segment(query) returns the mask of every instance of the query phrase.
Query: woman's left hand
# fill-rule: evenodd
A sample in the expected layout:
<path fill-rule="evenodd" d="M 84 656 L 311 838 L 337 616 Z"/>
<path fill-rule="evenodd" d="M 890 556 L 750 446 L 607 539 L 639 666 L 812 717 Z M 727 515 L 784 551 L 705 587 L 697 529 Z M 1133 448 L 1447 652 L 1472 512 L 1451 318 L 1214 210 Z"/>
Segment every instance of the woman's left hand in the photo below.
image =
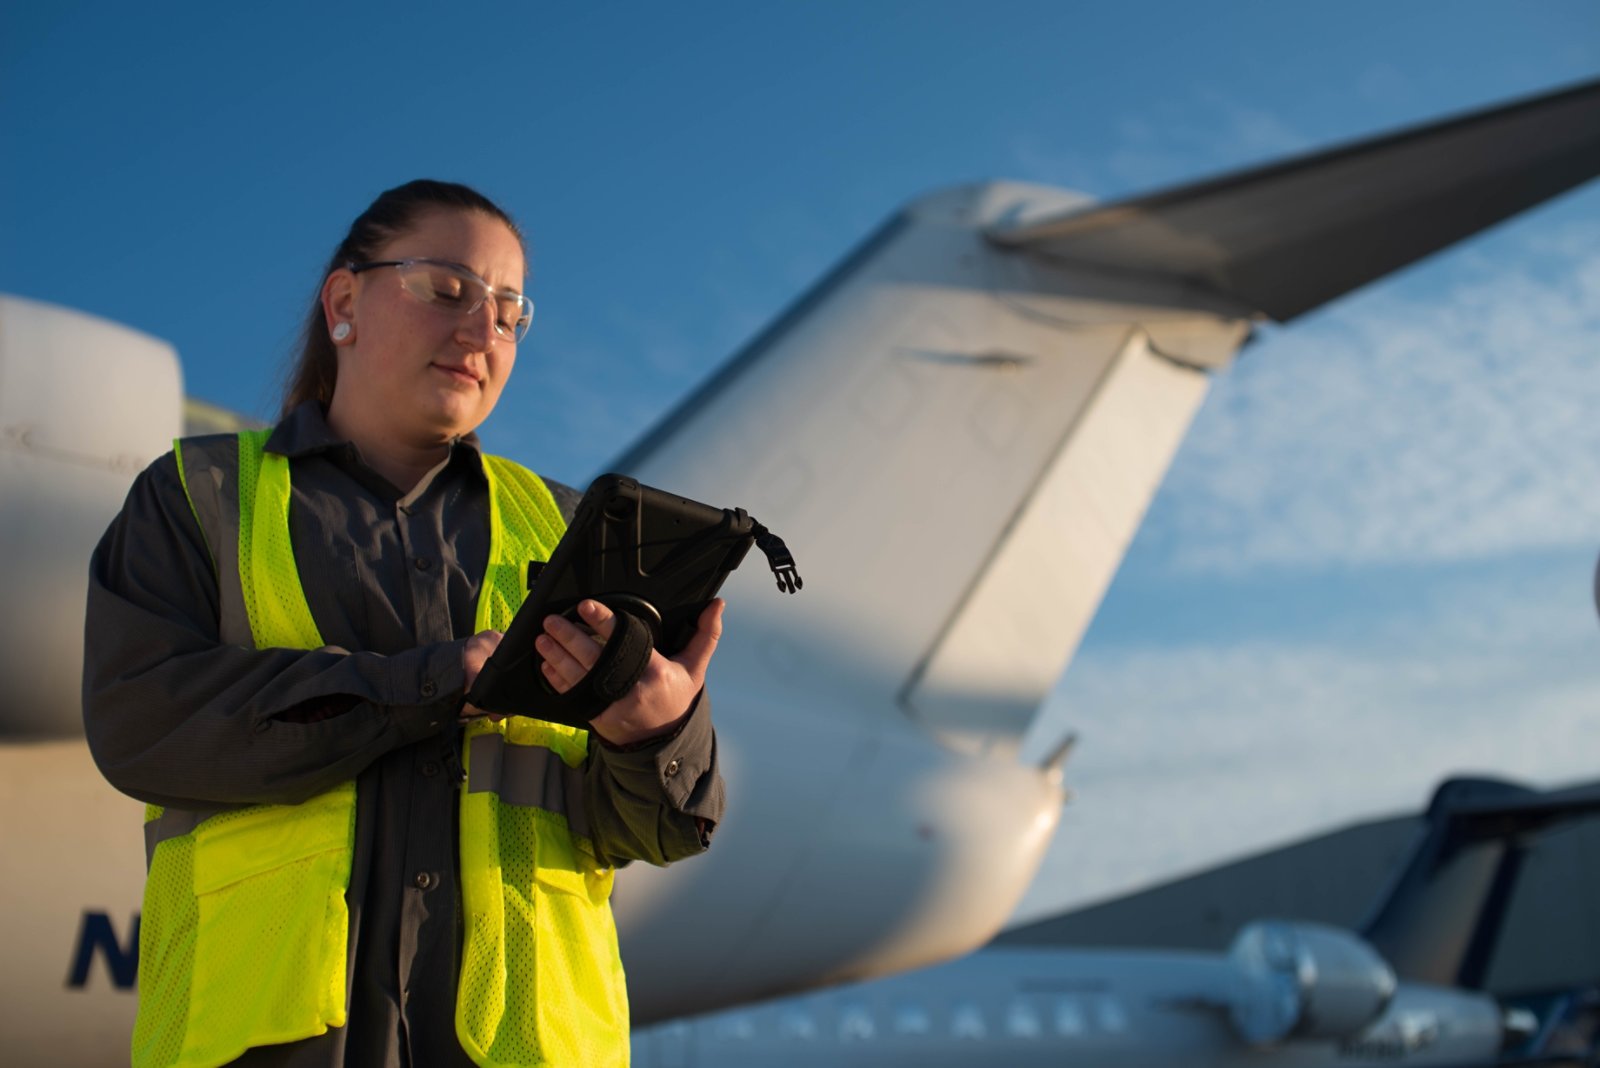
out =
<path fill-rule="evenodd" d="M 707 606 L 697 623 L 697 631 L 680 653 L 670 659 L 653 649 L 643 674 L 630 692 L 591 721 L 590 726 L 607 741 L 615 745 L 629 745 L 672 732 L 687 715 L 704 684 L 707 668 L 722 634 L 722 619 L 725 602 L 718 597 Z M 548 616 L 535 646 L 543 659 L 542 670 L 547 681 L 562 694 L 578 683 L 595 664 L 604 641 L 609 637 L 616 622 L 612 611 L 595 600 L 584 600 L 577 609 L 589 632 L 558 615 Z"/>

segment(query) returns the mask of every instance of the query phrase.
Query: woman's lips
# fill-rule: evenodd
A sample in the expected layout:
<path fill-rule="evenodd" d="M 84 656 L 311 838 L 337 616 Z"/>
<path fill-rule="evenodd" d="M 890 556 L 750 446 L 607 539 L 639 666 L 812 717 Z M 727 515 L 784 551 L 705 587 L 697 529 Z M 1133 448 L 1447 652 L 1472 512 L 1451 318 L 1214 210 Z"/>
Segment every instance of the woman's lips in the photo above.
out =
<path fill-rule="evenodd" d="M 479 377 L 467 369 L 434 363 L 431 366 L 440 371 L 455 381 L 476 386 L 480 384 Z"/>

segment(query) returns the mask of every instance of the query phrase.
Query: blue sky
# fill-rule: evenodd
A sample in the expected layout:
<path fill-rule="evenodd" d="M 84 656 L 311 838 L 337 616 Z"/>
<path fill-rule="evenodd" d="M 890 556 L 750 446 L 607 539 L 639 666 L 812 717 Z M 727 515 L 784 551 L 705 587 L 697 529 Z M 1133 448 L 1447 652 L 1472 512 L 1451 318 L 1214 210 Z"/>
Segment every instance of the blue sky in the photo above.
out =
<path fill-rule="evenodd" d="M 580 485 L 903 201 L 938 186 L 994 176 L 1032 180 L 1113 198 L 1593 77 L 1600 72 L 1600 7 L 1592 3 L 991 3 L 628 4 L 11 4 L 0 19 L 0 290 L 79 307 L 172 341 L 193 395 L 264 416 L 273 412 L 281 369 L 326 257 L 351 218 L 381 189 L 420 174 L 471 182 L 504 204 L 531 235 L 537 317 L 513 382 L 485 434 L 496 448 Z M 1070 771 L 1079 795 L 1141 821 L 1140 775 L 1195 776 L 1196 790 L 1224 789 L 1219 772 L 1159 755 L 1162 717 L 1214 715 L 1221 747 L 1246 739 L 1261 715 L 1348 717 L 1353 743 L 1344 774 L 1372 775 L 1394 807 L 1416 804 L 1437 770 L 1470 767 L 1571 778 L 1595 771 L 1568 734 L 1600 729 L 1600 648 L 1589 591 L 1600 534 L 1600 252 L 1600 184 L 1583 190 L 1265 337 L 1218 381 L 1050 712 L 1083 727 Z M 1261 843 L 1361 813 L 1298 812 L 1291 802 L 1258 805 Z M 1322 755 L 1286 757 L 1284 789 Z M 1065 853 L 1040 882 L 1070 877 Z"/>

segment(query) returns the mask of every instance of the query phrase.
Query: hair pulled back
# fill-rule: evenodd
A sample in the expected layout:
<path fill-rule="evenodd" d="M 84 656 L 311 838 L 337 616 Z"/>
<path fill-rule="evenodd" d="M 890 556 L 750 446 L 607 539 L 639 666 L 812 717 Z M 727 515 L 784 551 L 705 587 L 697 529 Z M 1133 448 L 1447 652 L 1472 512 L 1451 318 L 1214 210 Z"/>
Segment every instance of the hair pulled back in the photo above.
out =
<path fill-rule="evenodd" d="M 462 184 L 418 178 L 381 193 L 352 224 L 323 271 L 303 329 L 299 355 L 287 379 L 280 418 L 305 401 L 313 398 L 325 406 L 331 402 L 337 375 L 337 351 L 331 339 L 321 299 L 322 284 L 335 271 L 349 263 L 375 260 L 379 249 L 416 226 L 424 215 L 434 210 L 447 209 L 478 211 L 505 224 L 525 248 L 523 235 L 508 214 L 481 193 Z"/>

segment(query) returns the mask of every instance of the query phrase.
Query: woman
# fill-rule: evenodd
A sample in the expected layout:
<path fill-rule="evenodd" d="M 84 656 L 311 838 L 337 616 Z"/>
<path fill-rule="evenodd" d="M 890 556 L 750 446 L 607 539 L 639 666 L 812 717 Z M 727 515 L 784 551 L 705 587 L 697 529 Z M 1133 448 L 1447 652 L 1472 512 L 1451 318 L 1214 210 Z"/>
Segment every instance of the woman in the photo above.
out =
<path fill-rule="evenodd" d="M 712 603 L 682 655 L 653 658 L 636 687 L 592 722 L 593 736 L 536 720 L 472 718 L 462 699 L 520 600 L 527 560 L 547 557 L 578 495 L 479 450 L 473 431 L 494 409 L 533 309 L 521 294 L 526 250 L 506 213 L 466 186 L 420 180 L 383 193 L 352 226 L 325 271 L 280 423 L 271 431 L 185 440 L 141 474 L 92 559 L 83 700 L 90 749 L 111 784 L 149 804 L 145 829 L 150 872 L 142 918 L 135 1065 L 397 1065 L 619 1063 L 627 1059 L 627 1009 L 608 902 L 613 866 L 634 858 L 661 864 L 704 850 L 724 804 L 703 677 L 721 631 L 721 601 Z M 549 682 L 563 692 L 583 677 L 612 626 L 607 609 L 585 602 L 586 630 L 552 616 L 538 642 Z"/>

